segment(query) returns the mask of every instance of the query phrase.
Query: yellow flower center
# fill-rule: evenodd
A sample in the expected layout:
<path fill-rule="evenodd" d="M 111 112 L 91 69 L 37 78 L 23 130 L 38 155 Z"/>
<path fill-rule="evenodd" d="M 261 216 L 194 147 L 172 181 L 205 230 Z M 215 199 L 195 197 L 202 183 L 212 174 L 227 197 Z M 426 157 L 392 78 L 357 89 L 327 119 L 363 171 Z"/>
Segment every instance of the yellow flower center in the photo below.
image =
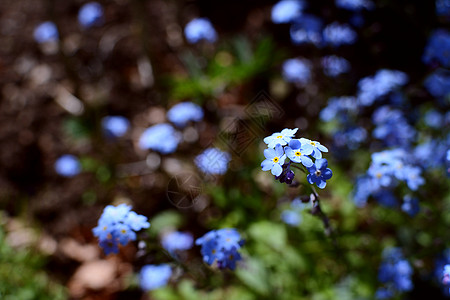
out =
<path fill-rule="evenodd" d="M 273 157 L 273 162 L 276 163 L 279 161 L 279 157 L 275 157 L 274 159 Z"/>
<path fill-rule="evenodd" d="M 315 142 L 311 142 L 309 143 L 313 146 L 316 146 L 316 143 Z"/>
<path fill-rule="evenodd" d="M 381 178 L 382 176 L 382 174 L 381 173 L 377 173 L 376 176 L 377 178 Z"/>
<path fill-rule="evenodd" d="M 213 255 L 214 254 L 216 253 L 216 249 L 214 249 L 211 251 Z"/>
<path fill-rule="evenodd" d="M 275 138 L 278 138 L 279 139 L 283 137 L 284 136 L 280 135 Z"/>
<path fill-rule="evenodd" d="M 109 228 L 106 226 L 105 226 L 103 227 L 103 231 L 105 231 Z"/>
<path fill-rule="evenodd" d="M 295 156 L 301 156 L 302 155 L 300 151 L 296 151 L 295 154 Z"/>
<path fill-rule="evenodd" d="M 124 229 L 122 229 L 121 232 L 123 234 L 125 234 L 127 231 Z"/>

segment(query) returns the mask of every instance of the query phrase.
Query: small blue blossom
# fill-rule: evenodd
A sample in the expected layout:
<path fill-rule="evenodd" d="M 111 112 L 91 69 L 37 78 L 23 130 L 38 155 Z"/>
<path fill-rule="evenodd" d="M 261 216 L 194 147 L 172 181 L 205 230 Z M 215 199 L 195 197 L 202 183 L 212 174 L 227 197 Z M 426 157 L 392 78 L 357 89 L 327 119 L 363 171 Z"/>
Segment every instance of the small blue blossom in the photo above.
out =
<path fill-rule="evenodd" d="M 360 176 L 356 181 L 354 190 L 353 191 L 353 200 L 356 206 L 359 207 L 364 207 L 367 203 L 368 199 L 372 193 L 373 191 L 372 178 L 368 176 Z"/>
<path fill-rule="evenodd" d="M 261 163 L 262 170 L 265 171 L 271 170 L 271 173 L 276 176 L 282 175 L 281 174 L 283 170 L 282 165 L 283 165 L 286 158 L 286 156 L 284 153 L 283 147 L 279 144 L 277 144 L 275 148 L 276 149 L 266 149 L 264 150 L 264 154 L 266 159 Z"/>
<path fill-rule="evenodd" d="M 325 75 L 329 76 L 330 77 L 335 77 L 343 73 L 350 71 L 350 63 L 345 59 L 344 58 L 333 55 L 329 56 L 322 57 L 321 64 L 324 70 Z"/>
<path fill-rule="evenodd" d="M 398 200 L 392 192 L 391 190 L 387 189 L 377 189 L 377 192 L 373 194 L 373 196 L 378 203 L 384 207 L 393 208 L 398 206 Z"/>
<path fill-rule="evenodd" d="M 288 23 L 293 21 L 301 15 L 305 5 L 303 1 L 299 0 L 281 0 L 272 7 L 271 15 L 273 23 Z"/>
<path fill-rule="evenodd" d="M 359 11 L 363 9 L 365 9 L 370 10 L 374 8 L 374 3 L 369 0 L 335 0 L 335 3 L 337 7 L 348 10 L 355 11 Z"/>
<path fill-rule="evenodd" d="M 328 152 L 328 149 L 324 146 L 320 144 L 321 143 L 317 141 L 313 141 L 305 138 L 300 138 L 299 141 L 300 141 L 302 145 L 311 145 L 313 150 L 312 155 L 314 158 L 318 159 L 322 158 L 322 152 Z"/>
<path fill-rule="evenodd" d="M 102 128 L 106 137 L 113 138 L 118 138 L 123 136 L 128 130 L 130 126 L 130 122 L 125 117 L 119 116 L 107 116 L 103 118 L 101 122 Z"/>
<path fill-rule="evenodd" d="M 278 143 L 282 146 L 287 145 L 298 130 L 298 128 L 292 129 L 286 129 L 288 128 L 284 129 L 280 132 L 273 133 L 272 135 L 265 138 L 264 137 L 264 141 L 268 146 L 268 147 L 273 149 Z"/>
<path fill-rule="evenodd" d="M 315 183 L 318 187 L 322 189 L 325 188 L 326 184 L 326 180 L 330 179 L 332 177 L 332 173 L 331 169 L 327 168 L 328 164 L 327 160 L 325 159 L 316 159 L 315 163 L 310 167 L 309 166 L 308 171 L 311 173 L 307 175 L 307 179 L 310 184 L 314 184 Z"/>
<path fill-rule="evenodd" d="M 430 127 L 435 129 L 440 128 L 444 125 L 444 117 L 442 114 L 437 111 L 433 109 L 432 109 L 430 110 L 429 110 L 425 113 L 424 118 L 425 124 Z"/>
<path fill-rule="evenodd" d="M 414 140 L 416 133 L 415 128 L 409 125 L 403 114 L 401 110 L 393 109 L 388 106 L 382 106 L 376 110 L 373 114 L 373 121 L 376 126 L 372 133 L 375 138 L 382 140 L 388 146 L 398 146 L 407 147 Z"/>
<path fill-rule="evenodd" d="M 344 149 L 354 150 L 359 148 L 361 144 L 366 140 L 368 135 L 366 129 L 362 127 L 349 126 L 340 131 L 335 132 L 333 136 L 334 145 L 339 148 Z M 337 155 L 343 154 L 340 151 Z"/>
<path fill-rule="evenodd" d="M 342 122 L 346 122 L 349 114 L 355 114 L 358 110 L 359 106 L 356 98 L 352 96 L 343 96 L 339 97 L 333 97 L 328 100 L 328 104 L 320 113 L 320 117 L 322 121 L 328 122 L 338 117 Z"/>
<path fill-rule="evenodd" d="M 162 238 L 161 243 L 164 249 L 166 249 L 169 253 L 173 254 L 176 251 L 183 250 L 187 250 L 191 248 L 193 244 L 193 238 L 192 234 L 183 232 L 175 231 L 169 233 L 164 235 Z"/>
<path fill-rule="evenodd" d="M 310 81 L 312 76 L 311 71 L 311 65 L 308 59 L 303 59 L 295 58 L 293 59 L 289 59 L 284 62 L 282 66 L 282 73 L 285 80 L 289 82 L 300 84 L 305 84 Z"/>
<path fill-rule="evenodd" d="M 227 269 L 234 270 L 236 266 L 236 262 L 242 259 L 240 254 L 238 251 L 244 243 L 244 241 L 236 229 L 227 228 L 225 229 L 213 230 L 209 232 L 202 237 L 196 240 L 195 244 L 201 246 L 201 253 L 205 262 L 209 265 L 211 265 L 216 262 L 219 269 Z"/>
<path fill-rule="evenodd" d="M 386 288 L 378 288 L 375 294 L 375 299 L 380 300 L 389 299 L 395 296 L 394 295 L 394 294 L 390 289 Z"/>
<path fill-rule="evenodd" d="M 294 211 L 289 209 L 285 209 L 287 210 L 282 211 L 281 216 L 282 221 L 288 225 L 292 226 L 294 227 L 299 225 L 302 219 L 300 214 L 296 211 Z"/>
<path fill-rule="evenodd" d="M 413 284 L 411 278 L 413 271 L 412 267 L 406 259 L 404 259 L 403 254 L 400 249 L 396 248 L 388 248 L 383 251 L 383 261 L 380 266 L 378 276 L 379 281 L 387 287 L 394 293 L 399 293 L 409 291 L 413 289 Z"/>
<path fill-rule="evenodd" d="M 195 163 L 197 166 L 203 173 L 208 174 L 219 175 L 223 174 L 227 171 L 228 167 L 228 163 L 229 163 L 231 159 L 231 155 L 228 153 L 220 150 L 216 148 L 208 148 L 195 158 Z"/>
<path fill-rule="evenodd" d="M 442 283 L 447 286 L 450 285 L 450 264 L 446 264 L 444 267 L 442 277 Z"/>
<path fill-rule="evenodd" d="M 181 134 L 177 131 L 169 124 L 165 123 L 161 123 L 152 126 L 146 129 L 141 135 L 139 141 L 139 147 L 144 150 L 149 149 L 165 154 L 173 153 L 177 149 L 178 145 L 181 140 Z"/>
<path fill-rule="evenodd" d="M 165 286 L 168 282 L 172 274 L 172 268 L 167 264 L 163 264 L 159 265 L 146 265 L 141 269 L 139 277 L 140 287 L 145 291 L 150 291 Z"/>
<path fill-rule="evenodd" d="M 80 173 L 81 169 L 81 165 L 77 157 L 67 154 L 58 158 L 54 165 L 55 171 L 60 175 L 66 177 L 71 177 L 75 176 Z"/>
<path fill-rule="evenodd" d="M 103 24 L 103 9 L 102 5 L 96 2 L 88 2 L 81 7 L 78 13 L 78 20 L 82 27 L 87 28 L 94 26 L 98 26 Z"/>
<path fill-rule="evenodd" d="M 374 76 L 370 77 L 366 77 L 361 79 L 358 84 L 358 93 L 357 97 L 360 104 L 364 106 L 369 106 L 373 104 L 377 99 L 388 94 L 398 87 L 402 86 L 406 84 L 408 80 L 408 76 L 404 73 L 400 71 L 381 69 Z"/>
<path fill-rule="evenodd" d="M 431 95 L 437 98 L 446 98 L 450 93 L 450 71 L 445 69 L 439 68 L 427 77 L 424 82 L 425 87 Z"/>
<path fill-rule="evenodd" d="M 150 224 L 145 216 L 139 215 L 132 211 L 131 210 L 131 206 L 125 204 L 121 204 L 117 206 L 109 205 L 105 207 L 96 227 L 92 229 L 93 234 L 99 239 L 99 246 L 102 247 L 106 255 L 119 252 L 118 244 L 125 245 L 132 241 L 136 240 L 136 231 L 150 227 Z"/>
<path fill-rule="evenodd" d="M 167 116 L 168 120 L 175 124 L 178 127 L 185 127 L 189 121 L 198 122 L 202 120 L 204 115 L 201 107 L 191 102 L 183 102 L 175 105 L 167 112 Z"/>
<path fill-rule="evenodd" d="M 320 18 L 313 15 L 303 14 L 296 18 L 292 24 L 290 28 L 290 36 L 293 43 L 297 45 L 301 44 L 310 43 L 315 45 L 320 46 L 322 42 L 322 30 L 323 24 Z"/>
<path fill-rule="evenodd" d="M 416 198 L 411 197 L 413 196 L 407 195 L 403 198 L 403 203 L 401 207 L 402 211 L 406 212 L 406 213 L 412 217 L 416 215 L 420 210 L 419 202 L 420 201 Z"/>
<path fill-rule="evenodd" d="M 337 47 L 346 44 L 352 44 L 356 41 L 357 37 L 356 33 L 349 25 L 345 24 L 340 24 L 336 22 L 328 25 L 324 28 L 323 33 L 324 42 L 332 46 Z"/>
<path fill-rule="evenodd" d="M 192 44 L 196 43 L 202 40 L 209 42 L 215 42 L 217 39 L 217 34 L 214 28 L 209 20 L 205 18 L 197 18 L 192 20 L 186 25 L 184 30 L 185 36 L 188 42 Z"/>
<path fill-rule="evenodd" d="M 423 54 L 422 59 L 425 64 L 431 65 L 436 63 L 441 65 L 442 67 L 449 68 L 450 66 L 450 33 L 446 30 L 442 29 L 438 29 L 433 32 L 429 38 L 428 42 Z"/>
<path fill-rule="evenodd" d="M 34 38 L 37 43 L 42 43 L 54 41 L 57 41 L 59 37 L 58 30 L 56 26 L 53 22 L 49 21 L 47 21 L 40 24 L 34 29 L 34 33 L 33 34 Z"/>
<path fill-rule="evenodd" d="M 285 148 L 285 152 L 288 158 L 292 161 L 297 163 L 301 163 L 306 167 L 311 167 L 313 164 L 312 160 L 307 156 L 310 155 L 315 151 L 313 147 L 310 143 L 303 143 L 301 140 L 303 139 L 297 140 L 298 139 L 293 139 L 289 142 L 289 146 Z"/>
<path fill-rule="evenodd" d="M 436 14 L 439 16 L 448 17 L 446 18 L 450 17 L 450 1 L 448 0 L 436 0 L 435 4 L 436 8 Z"/>

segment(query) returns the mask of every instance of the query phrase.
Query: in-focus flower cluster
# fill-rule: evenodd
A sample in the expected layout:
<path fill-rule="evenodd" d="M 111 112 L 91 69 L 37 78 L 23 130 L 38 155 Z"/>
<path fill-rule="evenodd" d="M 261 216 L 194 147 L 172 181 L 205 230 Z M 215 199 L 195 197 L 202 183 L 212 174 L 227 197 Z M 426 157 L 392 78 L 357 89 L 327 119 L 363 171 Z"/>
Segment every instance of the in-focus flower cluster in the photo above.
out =
<path fill-rule="evenodd" d="M 315 183 L 318 187 L 323 189 L 326 185 L 326 181 L 332 177 L 332 171 L 327 167 L 328 163 L 326 159 L 322 159 L 322 152 L 328 152 L 327 148 L 319 143 L 305 138 L 295 139 L 293 138 L 298 129 L 285 129 L 280 132 L 277 132 L 265 138 L 264 142 L 268 145 L 268 149 L 264 149 L 265 160 L 261 163 L 262 171 L 270 171 L 280 182 L 284 182 L 291 184 L 294 177 L 294 172 L 290 169 L 291 163 L 301 163 L 308 171 L 307 179 L 310 184 Z M 285 163 L 287 157 L 289 161 Z M 314 163 L 312 159 L 316 159 Z"/>
<path fill-rule="evenodd" d="M 244 241 L 236 229 L 227 228 L 225 229 L 213 230 L 207 233 L 202 237 L 196 240 L 195 244 L 201 246 L 201 253 L 205 262 L 209 265 L 212 265 L 215 261 L 219 269 L 227 269 L 234 270 L 236 266 L 237 261 L 241 260 L 241 256 L 238 251 L 244 243 Z"/>
<path fill-rule="evenodd" d="M 402 251 L 398 248 L 388 248 L 383 251 L 383 261 L 379 268 L 378 279 L 384 285 L 378 289 L 375 295 L 375 299 L 390 299 L 400 293 L 412 290 L 413 286 L 411 277 L 413 273 L 413 270 L 410 264 L 404 257 Z"/>
<path fill-rule="evenodd" d="M 103 212 L 98 222 L 98 226 L 92 229 L 94 236 L 98 237 L 100 247 L 104 249 L 105 254 L 118 253 L 119 249 L 118 244 L 125 245 L 132 241 L 136 240 L 136 232 L 142 229 L 150 227 L 150 223 L 147 221 L 147 217 L 140 215 L 133 211 L 131 211 L 131 206 L 125 204 L 121 204 L 116 206 L 109 205 L 105 207 Z"/>

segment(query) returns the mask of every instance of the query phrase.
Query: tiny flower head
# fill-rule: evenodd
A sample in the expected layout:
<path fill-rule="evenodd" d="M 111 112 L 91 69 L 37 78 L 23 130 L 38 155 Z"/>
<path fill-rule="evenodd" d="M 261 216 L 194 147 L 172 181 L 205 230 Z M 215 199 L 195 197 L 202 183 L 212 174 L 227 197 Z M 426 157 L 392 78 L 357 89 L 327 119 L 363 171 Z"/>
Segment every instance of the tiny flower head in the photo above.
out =
<path fill-rule="evenodd" d="M 328 152 L 328 149 L 324 146 L 320 144 L 321 143 L 317 141 L 313 141 L 305 138 L 300 138 L 300 142 L 303 144 L 308 144 L 312 146 L 312 151 L 313 149 L 312 156 L 317 159 L 323 158 L 322 157 L 322 152 Z"/>
<path fill-rule="evenodd" d="M 265 171 L 271 170 L 271 173 L 276 176 L 278 176 L 282 173 L 283 169 L 282 166 L 284 163 L 286 156 L 283 149 L 281 145 L 277 144 L 275 148 L 276 149 L 266 149 L 264 150 L 264 154 L 266 158 L 261 164 L 262 170 Z"/>
<path fill-rule="evenodd" d="M 60 175 L 66 177 L 71 177 L 75 176 L 80 173 L 81 169 L 81 165 L 77 157 L 76 157 L 72 155 L 66 154 L 57 159 L 54 166 L 56 172 Z"/>
<path fill-rule="evenodd" d="M 165 286 L 168 282 L 172 274 L 172 268 L 167 264 L 163 264 L 159 265 L 145 265 L 141 270 L 139 278 L 141 288 L 145 291 L 149 291 Z"/>
<path fill-rule="evenodd" d="M 293 136 L 294 136 L 298 129 L 299 128 L 291 129 L 286 129 L 288 128 L 284 129 L 280 132 L 273 133 L 272 135 L 265 138 L 264 137 L 264 141 L 268 146 L 268 147 L 273 149 L 278 144 L 282 145 L 283 146 L 288 144 Z"/>
<path fill-rule="evenodd" d="M 298 139 L 294 139 L 289 142 L 289 147 L 286 147 L 285 151 L 290 160 L 294 162 L 299 163 L 301 162 L 305 167 L 311 167 L 313 164 L 312 160 L 307 156 L 313 153 L 313 147 L 309 144 L 305 143 L 301 143 Z"/>
<path fill-rule="evenodd" d="M 188 42 L 192 44 L 196 43 L 202 40 L 209 42 L 215 42 L 217 39 L 217 34 L 213 26 L 209 20 L 205 18 L 198 18 L 194 19 L 187 24 L 184 30 L 185 35 Z"/>
<path fill-rule="evenodd" d="M 308 168 L 308 171 L 311 173 L 307 175 L 307 179 L 310 184 L 311 184 L 315 183 L 318 187 L 322 189 L 325 188 L 326 184 L 326 180 L 330 179 L 332 177 L 332 173 L 331 169 L 327 168 L 328 164 L 327 160 L 325 159 L 316 159 L 315 164 Z"/>

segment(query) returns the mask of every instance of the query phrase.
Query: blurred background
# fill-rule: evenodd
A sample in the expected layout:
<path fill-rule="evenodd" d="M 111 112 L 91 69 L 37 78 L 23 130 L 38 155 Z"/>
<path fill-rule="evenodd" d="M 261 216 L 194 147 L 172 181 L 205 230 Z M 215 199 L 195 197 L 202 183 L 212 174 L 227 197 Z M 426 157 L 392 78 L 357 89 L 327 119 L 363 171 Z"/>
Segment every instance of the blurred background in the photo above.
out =
<path fill-rule="evenodd" d="M 450 82 L 450 1 L 327 0 L 321 1 L 250 1 L 101 0 L 97 1 L 4 0 L 0 1 L 0 299 L 247 299 L 421 299 L 446 299 L 449 293 L 442 281 L 443 265 L 450 263 L 449 238 L 450 212 L 449 174 Z M 321 208 L 331 223 L 328 228 L 321 217 L 311 214 L 310 187 L 301 172 L 295 173 L 300 185 L 288 186 L 262 170 L 264 138 L 285 128 L 299 128 L 296 136 L 318 141 L 330 151 L 324 155 L 333 174 L 325 189 L 319 189 Z M 245 240 L 236 270 L 219 270 L 204 263 L 198 245 L 180 252 L 175 256 L 160 243 L 165 235 L 177 230 L 189 233 L 196 239 L 217 228 L 236 228 Z M 137 213 L 147 217 L 152 227 L 139 232 L 138 239 L 120 248 L 119 254 L 105 255 L 92 232 L 106 205 L 130 204 Z M 143 292 L 138 274 L 144 265 L 167 263 L 173 268 L 169 283 L 160 288 Z M 225 162 L 220 171 L 207 171 L 199 157 L 207 148 L 220 148 Z M 388 158 L 406 168 L 402 174 L 377 169 L 381 151 Z M 200 112 L 188 118 L 188 110 L 169 111 L 181 102 L 194 103 Z M 386 249 L 396 249 L 402 254 L 389 256 Z M 158 124 L 169 124 L 163 129 L 147 130 Z M 384 269 L 391 258 L 393 271 Z M 207 23 L 190 23 L 200 18 Z M 404 261 L 403 270 L 395 264 Z"/>

